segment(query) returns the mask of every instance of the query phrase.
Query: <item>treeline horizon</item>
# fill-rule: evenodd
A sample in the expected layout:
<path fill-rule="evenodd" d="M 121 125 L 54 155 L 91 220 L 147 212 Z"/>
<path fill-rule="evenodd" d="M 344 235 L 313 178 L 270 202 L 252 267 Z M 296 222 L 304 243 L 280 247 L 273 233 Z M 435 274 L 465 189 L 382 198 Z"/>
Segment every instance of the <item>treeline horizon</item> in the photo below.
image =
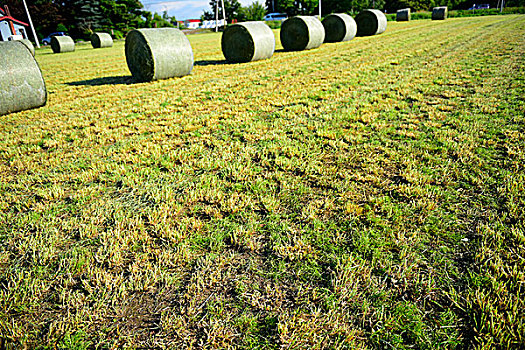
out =
<path fill-rule="evenodd" d="M 58 31 L 64 31 L 76 39 L 87 39 L 93 32 L 100 31 L 110 32 L 116 40 L 122 38 L 131 30 L 138 28 L 169 27 L 177 27 L 177 19 L 166 12 L 160 14 L 145 10 L 140 0 L 35 0 L 27 3 L 39 41 L 51 33 Z M 402 8 L 410 8 L 414 11 L 421 11 L 430 10 L 436 6 L 448 6 L 450 10 L 460 9 L 466 9 L 472 6 L 475 0 L 322 0 L 322 15 L 333 13 L 345 13 L 354 14 L 365 8 L 374 8 L 391 13 Z M 319 0 L 268 0 L 256 2 L 243 8 L 238 0 L 224 0 L 226 18 L 230 24 L 232 20 L 243 21 L 262 20 L 266 13 L 276 12 L 285 13 L 289 16 L 302 15 L 317 15 L 319 11 Z M 12 16 L 20 21 L 29 22 L 21 0 L 0 0 L 1 7 L 8 5 Z M 201 20 L 214 19 L 216 0 L 210 0 L 210 8 L 202 13 Z M 525 7 L 525 0 L 507 0 L 504 5 L 508 7 Z M 482 0 L 481 3 L 488 3 L 492 9 L 498 5 L 497 0 Z M 220 18 L 222 18 L 222 8 L 220 8 Z M 32 35 L 28 36 L 33 39 Z"/>

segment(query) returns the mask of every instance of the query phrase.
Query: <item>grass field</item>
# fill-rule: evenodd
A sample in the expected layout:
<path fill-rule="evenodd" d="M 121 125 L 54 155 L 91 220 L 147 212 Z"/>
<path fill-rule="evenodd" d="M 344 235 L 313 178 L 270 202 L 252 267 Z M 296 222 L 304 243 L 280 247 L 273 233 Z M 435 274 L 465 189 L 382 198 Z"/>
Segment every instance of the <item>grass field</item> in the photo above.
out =
<path fill-rule="evenodd" d="M 74 53 L 56 55 L 46 48 L 36 53 L 50 92 L 47 107 L 0 117 L 0 348 L 251 348 L 264 349 L 385 348 L 519 348 L 525 346 L 525 99 L 525 15 L 511 15 L 390 23 L 385 34 L 324 46 L 312 51 L 288 53 L 278 49 L 273 59 L 245 64 L 226 64 L 220 51 L 220 33 L 189 36 L 197 60 L 191 76 L 135 85 L 129 77 L 121 41 L 112 48 L 95 50 L 79 45 Z"/>

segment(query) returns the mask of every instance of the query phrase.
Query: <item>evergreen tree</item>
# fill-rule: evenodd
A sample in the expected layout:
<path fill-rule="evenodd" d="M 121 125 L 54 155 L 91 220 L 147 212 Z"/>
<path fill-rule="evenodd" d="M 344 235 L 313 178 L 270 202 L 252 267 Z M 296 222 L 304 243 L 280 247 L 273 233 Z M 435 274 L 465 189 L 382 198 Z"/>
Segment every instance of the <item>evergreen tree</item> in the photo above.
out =
<path fill-rule="evenodd" d="M 106 25 L 108 25 L 108 21 L 105 20 L 101 9 L 99 0 L 63 0 L 65 17 L 69 20 L 67 24 L 70 29 L 70 34 L 76 37 L 81 37 L 88 38 L 90 34 L 101 29 Z"/>

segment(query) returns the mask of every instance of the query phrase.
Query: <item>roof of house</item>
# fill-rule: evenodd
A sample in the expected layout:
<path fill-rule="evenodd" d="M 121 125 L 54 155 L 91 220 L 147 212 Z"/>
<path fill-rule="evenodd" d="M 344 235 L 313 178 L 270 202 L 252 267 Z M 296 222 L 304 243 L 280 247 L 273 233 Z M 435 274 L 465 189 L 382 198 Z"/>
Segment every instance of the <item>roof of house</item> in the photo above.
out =
<path fill-rule="evenodd" d="M 27 23 L 17 20 L 10 16 L 6 16 L 4 15 L 0 17 L 0 21 L 11 21 L 24 26 L 30 26 Z M 3 10 L 2 13 L 3 15 Z"/>
<path fill-rule="evenodd" d="M 185 21 L 189 22 L 193 22 L 191 23 L 197 22 L 201 22 L 201 20 L 199 19 L 189 19 Z"/>

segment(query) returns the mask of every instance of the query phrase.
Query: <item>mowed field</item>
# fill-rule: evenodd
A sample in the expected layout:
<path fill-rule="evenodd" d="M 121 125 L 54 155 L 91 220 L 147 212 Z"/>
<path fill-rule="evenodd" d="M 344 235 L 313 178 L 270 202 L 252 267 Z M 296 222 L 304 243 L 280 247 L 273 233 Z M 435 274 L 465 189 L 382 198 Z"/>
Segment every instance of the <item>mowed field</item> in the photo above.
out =
<path fill-rule="evenodd" d="M 509 15 L 389 24 L 386 33 L 302 52 L 283 52 L 278 40 L 276 54 L 269 60 L 243 64 L 226 64 L 220 49 L 220 34 L 189 35 L 196 58 L 191 76 L 141 84 L 133 83 L 125 61 L 123 41 L 112 48 L 93 50 L 90 45 L 78 45 L 75 53 L 52 54 L 50 48 L 36 52 L 50 94 L 47 107 L 0 117 L 0 348 L 221 348 L 294 349 L 357 348 L 517 348 L 525 346 L 525 15 Z"/>

